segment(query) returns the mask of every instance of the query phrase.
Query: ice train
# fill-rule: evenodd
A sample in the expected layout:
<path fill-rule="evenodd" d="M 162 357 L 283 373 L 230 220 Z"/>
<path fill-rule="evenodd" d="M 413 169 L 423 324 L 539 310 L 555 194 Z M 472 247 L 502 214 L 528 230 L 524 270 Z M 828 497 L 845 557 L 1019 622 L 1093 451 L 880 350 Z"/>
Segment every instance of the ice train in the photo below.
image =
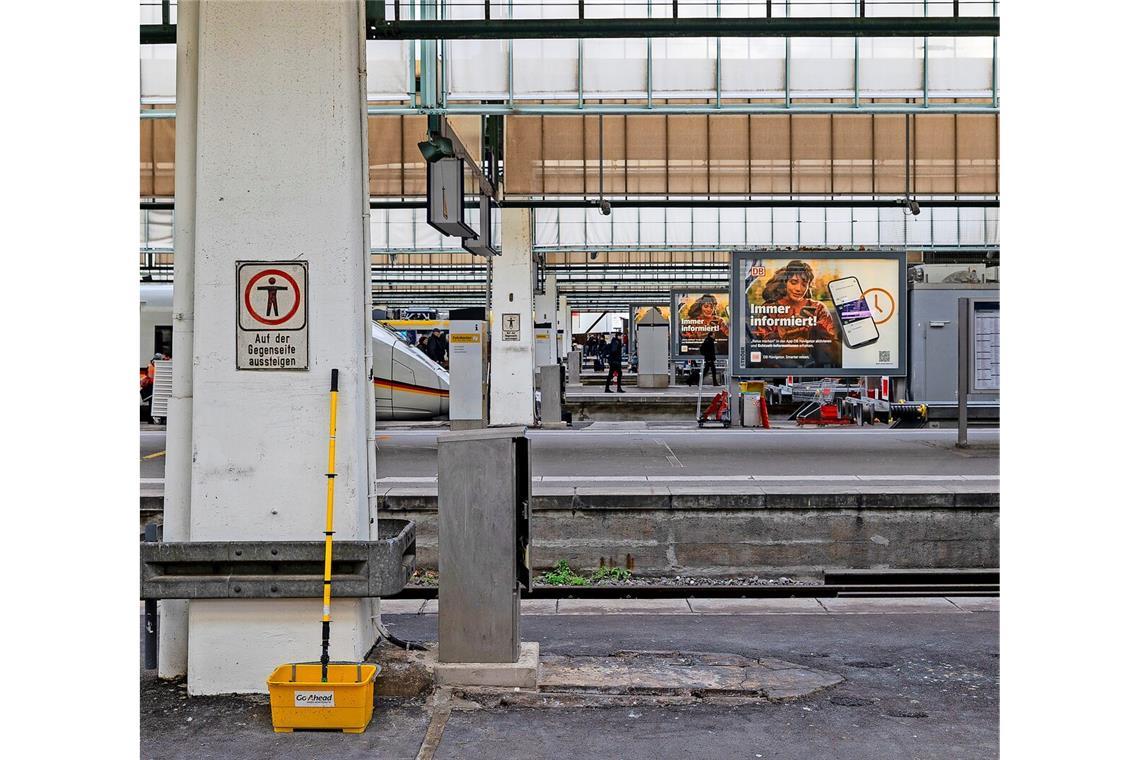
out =
<path fill-rule="evenodd" d="M 372 322 L 373 382 L 376 400 L 376 417 L 381 420 L 417 420 L 446 417 L 449 411 L 449 373 L 416 348 L 407 344 L 389 329 Z M 140 371 L 144 371 L 152 357 L 157 353 L 172 356 L 173 288 L 172 283 L 140 283 Z"/>

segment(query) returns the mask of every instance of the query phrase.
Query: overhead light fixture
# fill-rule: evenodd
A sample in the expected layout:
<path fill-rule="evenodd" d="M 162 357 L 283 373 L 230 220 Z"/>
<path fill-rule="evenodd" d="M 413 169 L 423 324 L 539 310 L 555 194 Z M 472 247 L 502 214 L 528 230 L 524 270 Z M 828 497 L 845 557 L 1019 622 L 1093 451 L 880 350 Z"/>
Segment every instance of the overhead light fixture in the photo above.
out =
<path fill-rule="evenodd" d="M 450 139 L 437 134 L 429 135 L 429 140 L 418 143 L 417 146 L 425 159 L 429 163 L 434 163 L 444 158 L 455 157 L 454 145 Z"/>

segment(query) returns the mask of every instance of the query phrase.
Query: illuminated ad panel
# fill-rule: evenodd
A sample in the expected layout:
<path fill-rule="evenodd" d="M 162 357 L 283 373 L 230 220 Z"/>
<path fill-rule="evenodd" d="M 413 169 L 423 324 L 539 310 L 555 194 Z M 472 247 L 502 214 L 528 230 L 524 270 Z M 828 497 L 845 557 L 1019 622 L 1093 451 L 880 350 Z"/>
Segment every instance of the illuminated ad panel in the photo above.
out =
<path fill-rule="evenodd" d="M 775 377 L 796 376 L 829 377 L 874 375 L 905 376 L 906 324 L 905 253 L 900 251 L 847 253 L 806 251 L 793 257 L 783 252 L 735 251 L 732 255 L 732 375 L 744 377 Z"/>

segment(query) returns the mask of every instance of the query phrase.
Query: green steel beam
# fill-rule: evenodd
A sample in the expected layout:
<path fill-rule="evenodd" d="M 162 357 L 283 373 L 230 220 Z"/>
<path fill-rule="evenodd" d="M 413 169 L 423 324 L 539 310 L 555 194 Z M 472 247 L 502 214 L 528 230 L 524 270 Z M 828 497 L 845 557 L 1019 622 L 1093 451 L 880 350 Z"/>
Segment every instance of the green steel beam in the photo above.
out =
<path fill-rule="evenodd" d="M 986 17 L 765 18 L 706 18 L 587 19 L 544 19 L 419 21 L 383 22 L 372 39 L 532 39 L 674 37 L 853 37 L 859 36 L 946 37 L 990 37 L 999 35 L 1000 18 Z"/>
<path fill-rule="evenodd" d="M 1000 18 L 985 17 L 765 18 L 709 17 L 705 18 L 517 19 L 466 20 L 385 20 L 369 26 L 367 38 L 380 40 L 469 39 L 551 39 L 689 37 L 930 37 L 995 37 L 1000 35 Z M 176 40 L 175 24 L 140 25 L 141 44 L 174 44 Z"/>
<path fill-rule="evenodd" d="M 649 114 L 663 115 L 750 114 L 872 114 L 897 115 L 912 113 L 929 114 L 996 114 L 1001 111 L 997 104 L 932 104 L 927 107 L 917 104 L 898 103 L 888 104 L 868 104 L 862 101 L 858 106 L 839 104 L 808 104 L 774 105 L 739 103 L 723 103 L 718 107 L 715 103 L 674 105 L 655 101 L 651 109 L 643 104 L 585 104 L 581 107 L 575 105 L 513 104 L 492 103 L 476 104 L 459 104 L 449 103 L 446 107 L 422 108 L 407 106 L 368 106 L 369 115 L 517 115 L 626 115 Z M 176 115 L 175 110 L 140 110 L 139 115 L 140 120 L 173 119 Z"/>
<path fill-rule="evenodd" d="M 735 198 L 727 199 L 706 198 L 698 199 L 643 199 L 633 198 L 617 199 L 609 198 L 608 202 L 614 208 L 890 208 L 903 206 L 899 198 L 863 199 L 848 199 L 836 198 L 772 199 L 766 198 L 744 199 Z M 557 209 L 564 208 L 597 208 L 597 200 L 576 198 L 554 199 L 522 199 L 505 199 L 497 204 L 501 208 Z M 1000 200 L 995 198 L 919 199 L 921 208 L 1000 208 Z M 426 200 L 413 200 L 372 198 L 369 206 L 373 209 L 413 209 L 426 208 Z M 139 210 L 174 210 L 174 201 L 140 201 Z"/>

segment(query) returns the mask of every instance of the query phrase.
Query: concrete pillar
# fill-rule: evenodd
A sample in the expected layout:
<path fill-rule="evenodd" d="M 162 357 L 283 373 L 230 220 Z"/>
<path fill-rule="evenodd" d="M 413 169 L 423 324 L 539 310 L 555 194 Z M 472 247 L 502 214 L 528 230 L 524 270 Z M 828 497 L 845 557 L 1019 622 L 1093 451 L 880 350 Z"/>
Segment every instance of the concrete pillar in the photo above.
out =
<path fill-rule="evenodd" d="M 540 324 L 549 324 L 549 339 L 544 342 L 540 340 L 536 346 L 536 368 L 556 364 L 559 355 L 557 341 L 557 280 L 551 273 L 546 279 L 544 284 L 545 290 L 535 297 L 535 323 Z"/>
<path fill-rule="evenodd" d="M 197 154 L 179 159 L 196 163 L 194 387 L 190 541 L 322 540 L 324 529 L 330 373 L 340 369 L 334 527 L 336 540 L 370 539 L 369 469 L 374 433 L 369 373 L 370 313 L 363 6 L 362 1 L 246 3 L 205 0 L 199 10 Z M 319 658 L 321 599 L 299 600 L 193 600 L 189 606 L 188 690 L 193 694 L 265 692 L 265 678 L 277 664 Z M 235 262 L 242 260 L 308 261 L 308 370 L 238 370 L 235 351 L 238 303 Z M 367 600 L 339 599 L 333 602 L 331 656 L 337 660 L 362 659 L 376 637 Z"/>
<path fill-rule="evenodd" d="M 534 425 L 534 351 L 533 234 L 532 211 L 528 209 L 503 208 L 501 219 L 502 255 L 495 259 L 492 287 L 490 418 L 490 425 Z"/>
<path fill-rule="evenodd" d="M 168 413 L 163 516 L 163 539 L 171 542 L 188 541 L 190 536 L 192 423 L 193 403 L 193 358 L 195 160 L 186 160 L 176 163 L 175 192 L 175 246 L 172 344 L 173 384 Z M 177 28 L 176 120 L 176 156 L 196 156 L 198 55 L 198 0 L 185 0 L 180 3 Z M 187 671 L 188 605 L 187 600 L 164 600 L 159 602 L 159 677 L 166 678 L 185 676 Z"/>
<path fill-rule="evenodd" d="M 568 297 L 564 295 L 558 297 L 558 329 L 561 333 L 561 337 L 559 351 L 559 356 L 564 359 L 567 357 L 571 349 L 573 336 L 572 327 L 571 312 L 568 303 Z"/>

